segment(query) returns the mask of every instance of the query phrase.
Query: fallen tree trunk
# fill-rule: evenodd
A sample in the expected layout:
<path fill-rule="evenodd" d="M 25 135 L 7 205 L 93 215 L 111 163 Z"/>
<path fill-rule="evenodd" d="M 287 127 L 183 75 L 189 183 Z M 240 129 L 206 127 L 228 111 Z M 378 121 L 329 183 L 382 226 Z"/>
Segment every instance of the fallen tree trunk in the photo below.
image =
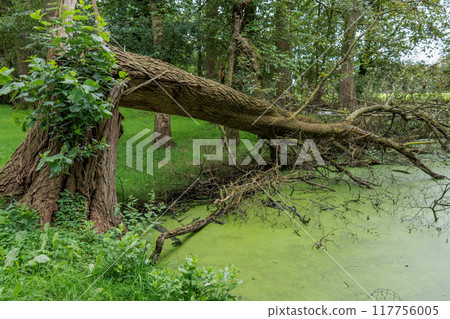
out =
<path fill-rule="evenodd" d="M 364 130 L 354 124 L 357 117 L 369 112 L 376 110 L 387 112 L 411 112 L 411 110 L 394 108 L 386 106 L 382 108 L 369 107 L 355 111 L 344 121 L 336 123 L 322 123 L 314 119 L 279 108 L 268 102 L 248 96 L 224 85 L 193 75 L 164 62 L 115 49 L 117 60 L 121 69 L 129 72 L 131 79 L 130 88 L 123 96 L 120 102 L 120 106 L 167 113 L 204 120 L 253 133 L 268 138 L 284 137 L 297 138 L 323 138 L 327 136 L 334 136 L 344 139 L 363 139 L 385 147 L 393 149 L 405 156 L 413 164 L 434 178 L 444 178 L 432 171 L 422 163 L 412 150 L 392 140 Z M 419 120 L 425 121 L 444 134 L 444 138 L 448 138 L 448 130 L 430 117 L 426 118 L 421 112 L 416 112 Z"/>
<path fill-rule="evenodd" d="M 57 141 L 50 139 L 47 133 L 34 126 L 28 133 L 24 141 L 0 171 L 0 193 L 15 196 L 40 213 L 42 225 L 53 221 L 57 212 L 60 193 L 65 189 L 85 196 L 89 213 L 88 218 L 94 222 L 100 232 L 120 223 L 120 218 L 114 214 L 114 207 L 117 202 L 115 186 L 115 170 L 117 143 L 121 133 L 121 116 L 117 106 L 126 107 L 200 119 L 233 128 L 247 131 L 267 138 L 286 137 L 301 139 L 314 138 L 319 141 L 332 137 L 339 141 L 365 140 L 376 145 L 393 149 L 405 156 L 415 165 L 434 178 L 444 178 L 427 168 L 409 148 L 392 140 L 364 130 L 355 125 L 355 119 L 363 114 L 375 111 L 405 113 L 427 123 L 447 141 L 450 132 L 447 125 L 438 122 L 423 112 L 414 112 L 407 108 L 373 107 L 357 110 L 344 121 L 337 123 L 323 123 L 300 114 L 293 113 L 274 106 L 268 102 L 248 96 L 229 87 L 191 74 L 161 61 L 113 48 L 120 69 L 129 73 L 129 85 L 127 89 L 116 87 L 111 93 L 111 99 L 115 106 L 111 119 L 105 120 L 90 132 L 97 141 L 105 138 L 110 147 L 85 161 L 73 164 L 68 174 L 50 178 L 48 164 L 36 172 L 36 167 L 42 153 L 48 150 L 53 154 L 58 153 L 60 146 Z"/>

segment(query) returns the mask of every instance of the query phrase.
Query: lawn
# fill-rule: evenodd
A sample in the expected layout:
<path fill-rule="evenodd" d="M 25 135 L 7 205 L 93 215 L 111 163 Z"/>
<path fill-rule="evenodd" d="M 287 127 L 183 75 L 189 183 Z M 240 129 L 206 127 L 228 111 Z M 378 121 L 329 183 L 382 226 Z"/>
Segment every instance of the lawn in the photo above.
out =
<path fill-rule="evenodd" d="M 15 123 L 12 116 L 18 112 L 13 111 L 11 107 L 7 105 L 0 105 L 0 167 L 4 165 L 11 156 L 19 144 L 24 140 L 25 134 L 22 130 L 20 126 Z"/>
<path fill-rule="evenodd" d="M 156 163 L 165 156 L 165 149 L 158 149 L 155 154 L 155 167 L 153 176 L 146 174 L 146 164 L 142 173 L 135 168 L 135 151 L 133 155 L 133 167 L 126 167 L 126 141 L 146 128 L 153 131 L 154 123 L 154 113 L 145 111 L 130 109 L 121 109 L 124 118 L 123 122 L 124 132 L 119 141 L 117 157 L 116 182 L 119 201 L 126 201 L 130 195 L 143 200 L 148 200 L 151 193 L 156 193 L 158 197 L 164 199 L 173 194 L 182 192 L 193 180 L 185 175 L 197 175 L 201 166 L 193 165 L 192 158 L 193 139 L 214 139 L 222 137 L 217 126 L 208 122 L 177 116 L 172 116 L 172 133 L 176 146 L 171 153 L 171 162 L 159 169 L 156 168 Z M 0 105 L 0 167 L 4 165 L 24 138 L 25 134 L 22 130 L 21 125 L 14 122 L 14 117 L 25 116 L 15 111 L 9 105 Z M 240 132 L 241 138 L 255 140 L 257 136 L 244 132 Z M 246 149 L 241 144 L 238 148 L 238 155 Z M 151 134 L 149 133 L 134 143 L 135 145 Z M 209 151 L 214 154 L 214 149 Z M 241 157 L 247 155 L 241 153 Z M 144 163 L 147 161 L 144 156 Z"/>

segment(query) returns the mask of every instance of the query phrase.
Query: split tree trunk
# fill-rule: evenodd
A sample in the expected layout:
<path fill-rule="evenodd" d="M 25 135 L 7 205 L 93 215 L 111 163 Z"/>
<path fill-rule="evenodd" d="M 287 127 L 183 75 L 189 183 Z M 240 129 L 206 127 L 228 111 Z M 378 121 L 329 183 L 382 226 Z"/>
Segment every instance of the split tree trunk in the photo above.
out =
<path fill-rule="evenodd" d="M 123 87 L 115 87 L 109 95 L 114 106 L 111 118 L 97 125 L 89 133 L 94 139 L 99 140 L 105 139 L 109 146 L 107 150 L 100 152 L 95 156 L 82 161 L 76 161 L 70 168 L 68 174 L 61 174 L 50 179 L 50 169 L 48 164 L 44 165 L 38 172 L 36 168 L 40 160 L 40 155 L 49 150 L 51 155 L 58 153 L 60 149 L 59 141 L 50 139 L 47 131 L 42 131 L 36 124 L 31 128 L 23 142 L 14 153 L 11 158 L 0 171 L 0 193 L 18 197 L 23 202 L 39 212 L 41 224 L 51 223 L 56 216 L 58 209 L 58 202 L 61 192 L 66 189 L 73 193 L 78 193 L 86 197 L 86 206 L 87 218 L 93 221 L 98 231 L 105 231 L 112 226 L 117 226 L 121 221 L 121 217 L 113 215 L 117 201 L 115 183 L 115 175 L 117 144 L 122 131 L 121 126 L 122 117 L 119 112 L 118 104 L 123 91 Z M 60 15 L 62 10 L 76 8 L 77 0 L 59 0 L 60 10 L 50 12 L 51 17 Z M 53 57 L 53 50 L 48 51 L 48 61 Z M 64 29 L 58 29 L 58 35 L 64 36 Z"/>

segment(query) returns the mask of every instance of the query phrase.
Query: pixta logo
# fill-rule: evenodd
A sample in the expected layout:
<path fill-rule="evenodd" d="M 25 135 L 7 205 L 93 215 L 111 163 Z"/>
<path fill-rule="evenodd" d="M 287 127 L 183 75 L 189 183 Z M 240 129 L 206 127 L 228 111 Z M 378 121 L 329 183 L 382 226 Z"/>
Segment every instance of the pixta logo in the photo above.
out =
<path fill-rule="evenodd" d="M 259 153 L 264 144 L 268 142 L 272 146 L 276 146 L 278 150 L 279 165 L 287 165 L 288 159 L 288 147 L 298 147 L 298 141 L 294 139 L 273 139 L 269 140 L 261 139 L 254 144 L 250 141 L 244 138 L 242 142 L 250 154 L 243 161 L 240 165 L 243 166 L 250 164 L 252 157 L 258 165 L 267 165 L 267 163 Z M 203 157 L 208 161 L 222 161 L 224 152 L 224 144 L 222 139 L 197 139 L 193 141 L 193 165 L 200 165 L 202 158 L 201 154 L 202 146 L 215 147 L 215 154 L 203 154 Z M 295 163 L 298 166 L 304 164 L 302 163 L 315 160 L 317 164 L 323 166 L 325 163 L 315 143 L 311 138 L 304 141 Z M 236 140 L 230 139 L 228 142 L 228 150 L 229 155 L 228 159 L 231 166 L 236 165 Z"/>
<path fill-rule="evenodd" d="M 151 130 L 145 129 L 126 141 L 126 165 L 131 168 L 135 165 L 136 170 L 144 172 L 144 158 L 146 158 L 146 173 L 150 175 L 154 175 L 154 155 L 155 151 L 165 145 L 171 138 L 167 136 L 161 137 L 161 134 L 157 132 L 150 134 Z M 260 139 L 254 145 L 250 140 L 242 139 L 242 143 L 249 153 L 239 165 L 244 166 L 249 165 L 253 159 L 259 165 L 263 166 L 268 164 L 260 154 L 260 152 L 264 144 L 268 143 L 272 146 L 277 146 L 279 165 L 287 165 L 288 159 L 288 147 L 298 147 L 298 141 L 293 139 L 272 139 L 270 140 Z M 193 139 L 193 165 L 200 165 L 203 158 L 209 161 L 223 161 L 225 144 L 222 139 Z M 315 161 L 317 165 L 325 165 L 325 164 L 316 145 L 313 140 L 309 139 L 304 141 L 296 159 L 295 165 L 299 166 L 306 162 Z M 228 158 L 228 164 L 231 166 L 237 165 L 236 156 L 236 140 L 230 139 L 227 146 Z M 157 163 L 157 168 L 160 169 L 171 161 L 171 146 L 165 147 L 165 157 Z M 214 148 L 214 152 L 202 153 L 202 147 Z"/>
<path fill-rule="evenodd" d="M 143 172 L 144 170 L 144 153 L 146 156 L 146 173 L 150 175 L 154 175 L 154 152 L 159 148 L 166 144 L 171 138 L 168 136 L 161 137 L 160 133 L 156 132 L 150 135 L 151 130 L 145 129 L 126 141 L 126 165 L 131 168 L 133 167 L 133 163 L 135 159 L 136 170 Z M 169 145 L 165 150 L 165 156 L 157 165 L 158 169 L 162 168 L 165 165 L 171 161 L 171 148 Z M 135 157 L 133 150 L 135 147 Z"/>

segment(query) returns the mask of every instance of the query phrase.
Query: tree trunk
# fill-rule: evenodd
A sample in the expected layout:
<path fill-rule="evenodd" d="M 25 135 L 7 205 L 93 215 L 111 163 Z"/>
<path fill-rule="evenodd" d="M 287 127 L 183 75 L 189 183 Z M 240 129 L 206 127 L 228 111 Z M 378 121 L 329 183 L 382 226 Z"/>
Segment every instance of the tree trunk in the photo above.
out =
<path fill-rule="evenodd" d="M 29 72 L 28 62 L 25 61 L 30 57 L 29 50 L 25 47 L 27 43 L 27 34 L 24 32 L 22 32 L 17 40 L 16 46 L 17 66 L 17 72 L 19 76 L 19 77 L 23 75 L 27 75 Z M 26 103 L 24 98 L 21 98 L 18 102 L 14 102 L 19 105 L 23 105 L 27 106 L 27 103 Z"/>
<path fill-rule="evenodd" d="M 231 25 L 232 29 L 232 35 L 228 60 L 228 66 L 225 78 L 224 84 L 230 87 L 232 87 L 236 60 L 237 56 L 236 52 L 239 46 L 240 40 L 244 38 L 240 35 L 244 26 L 244 9 L 252 0 L 244 0 L 237 3 L 233 6 L 232 13 L 232 21 Z M 221 130 L 223 134 L 223 138 L 226 142 L 231 139 L 235 139 L 239 144 L 239 130 L 224 126 Z M 259 80 L 257 84 L 258 86 L 259 82 Z"/>
<path fill-rule="evenodd" d="M 275 21 L 277 33 L 276 45 L 281 58 L 284 60 L 291 56 L 291 46 L 289 40 L 290 36 L 288 20 L 289 21 L 288 13 L 292 10 L 292 2 L 288 1 L 278 1 L 275 16 Z M 289 107 L 288 102 L 291 98 L 292 93 L 289 89 L 292 84 L 291 72 L 286 64 L 278 67 L 277 71 L 280 76 L 280 78 L 277 83 L 276 90 L 276 94 L 277 98 L 276 102 L 277 106 L 284 108 Z"/>
<path fill-rule="evenodd" d="M 347 108 L 348 110 L 352 110 L 355 106 L 355 99 L 354 76 L 354 56 L 353 52 L 351 52 L 341 66 L 341 77 L 339 95 L 339 105 L 341 109 Z M 360 15 L 360 10 L 356 6 L 356 4 L 354 4 L 355 7 L 349 12 L 345 18 L 346 20 L 344 25 L 345 29 L 343 41 L 342 46 L 342 55 L 344 56 L 350 48 L 351 43 L 355 40 L 356 34 L 357 25 L 357 21 Z"/>
<path fill-rule="evenodd" d="M 356 138 L 363 139 L 382 146 L 394 149 L 406 157 L 415 165 L 431 176 L 437 178 L 443 177 L 433 172 L 423 165 L 410 149 L 391 140 L 363 130 L 353 124 L 355 118 L 364 114 L 368 111 L 372 112 L 380 109 L 384 112 L 399 112 L 411 115 L 411 111 L 406 107 L 402 109 L 390 108 L 376 108 L 370 107 L 357 110 L 350 114 L 349 119 L 342 122 L 330 123 L 323 123 L 317 120 L 276 107 L 268 102 L 248 96 L 229 87 L 203 78 L 198 77 L 164 62 L 113 48 L 120 68 L 129 73 L 131 78 L 130 87 L 123 95 L 120 106 L 153 111 L 163 111 L 172 114 L 204 120 L 228 127 L 242 130 L 266 137 L 281 136 L 305 139 L 310 138 L 317 138 L 322 139 L 328 136 L 350 141 Z M 428 117 L 419 118 L 436 127 L 448 139 L 450 134 L 444 125 L 436 123 Z M 151 79 L 158 77 L 158 85 Z"/>
<path fill-rule="evenodd" d="M 18 39 L 17 48 L 17 71 L 19 75 L 26 75 L 29 73 L 28 62 L 25 61 L 29 59 L 30 53 L 29 55 L 29 50 L 25 47 L 28 41 L 27 40 L 27 34 L 23 31 Z"/>
<path fill-rule="evenodd" d="M 212 80 L 217 80 L 219 75 L 218 64 L 218 60 L 219 50 L 217 41 L 215 38 L 215 28 L 214 23 L 218 16 L 218 5 L 212 0 L 211 0 L 206 3 L 205 7 L 206 29 L 204 32 L 205 34 L 205 40 L 204 44 L 205 50 L 205 78 Z"/>
<path fill-rule="evenodd" d="M 115 87 L 110 94 L 112 102 L 115 106 L 112 111 L 113 115 L 110 119 L 105 120 L 90 132 L 98 141 L 105 138 L 109 148 L 90 158 L 81 162 L 77 162 L 72 165 L 68 174 L 63 174 L 50 178 L 50 169 L 47 163 L 37 172 L 36 168 L 41 154 L 50 149 L 52 155 L 59 151 L 60 146 L 56 140 L 51 140 L 47 132 L 42 130 L 35 125 L 28 132 L 26 138 L 14 153 L 11 158 L 0 171 L 0 193 L 18 197 L 30 207 L 38 211 L 40 215 L 40 220 L 42 225 L 53 221 L 57 213 L 60 194 L 65 188 L 72 193 L 78 193 L 86 197 L 86 208 L 89 213 L 88 219 L 92 220 L 99 231 L 105 231 L 112 226 L 116 226 L 121 222 L 121 218 L 113 214 L 117 203 L 115 181 L 116 156 L 118 139 L 122 133 L 121 124 L 122 117 L 119 112 L 118 104 L 123 90 L 123 87 Z"/>
<path fill-rule="evenodd" d="M 156 56 L 160 58 L 164 58 L 164 17 L 163 13 L 156 0 L 151 0 L 152 18 L 153 36 L 153 40 L 156 52 Z M 155 113 L 154 128 L 154 132 L 162 135 L 155 138 L 151 143 L 155 143 L 162 138 L 167 136 L 171 138 L 162 146 L 165 147 L 171 147 L 176 146 L 172 138 L 171 125 L 170 115 L 165 113 Z"/>

